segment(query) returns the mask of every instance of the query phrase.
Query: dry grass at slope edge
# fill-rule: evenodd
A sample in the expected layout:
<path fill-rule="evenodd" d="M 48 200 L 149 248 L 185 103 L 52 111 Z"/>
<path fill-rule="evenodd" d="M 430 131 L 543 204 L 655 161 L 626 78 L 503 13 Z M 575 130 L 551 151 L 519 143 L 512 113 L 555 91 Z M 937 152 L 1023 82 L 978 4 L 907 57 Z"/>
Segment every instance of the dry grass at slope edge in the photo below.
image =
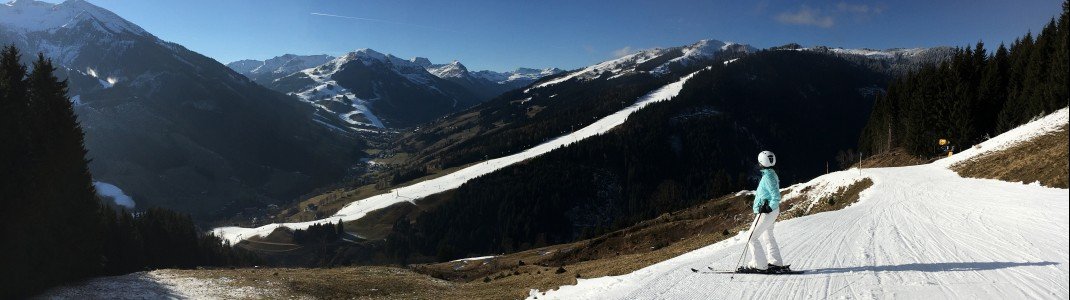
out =
<path fill-rule="evenodd" d="M 434 277 L 457 281 L 466 282 L 461 288 L 461 293 L 467 298 L 525 298 L 530 289 L 548 290 L 564 285 L 575 284 L 577 278 L 589 278 L 625 274 L 733 236 L 746 226 L 749 196 L 727 196 L 688 209 L 664 214 L 656 218 L 588 240 L 533 249 L 476 261 L 459 261 L 413 266 L 414 270 Z"/>
<path fill-rule="evenodd" d="M 361 266 L 363 267 L 329 268 L 264 268 L 185 270 L 166 270 L 176 276 L 186 277 L 215 282 L 224 282 L 233 288 L 244 288 L 271 289 L 278 293 L 272 298 L 288 299 L 461 299 L 457 292 L 457 284 L 413 272 L 407 269 L 392 267 Z"/>
<path fill-rule="evenodd" d="M 861 192 L 869 188 L 873 185 L 873 181 L 868 178 L 865 178 L 852 184 L 838 189 L 837 191 L 825 197 L 817 199 L 812 199 L 805 195 L 784 200 L 783 206 L 787 206 L 783 213 L 778 221 L 824 212 L 839 210 L 857 202 L 860 198 Z"/>
<path fill-rule="evenodd" d="M 986 153 L 978 157 L 954 165 L 950 168 L 963 177 L 995 179 L 1006 181 L 1029 183 L 1038 182 L 1046 187 L 1068 188 L 1068 175 L 1070 167 L 1068 132 L 1068 128 L 1065 124 L 1060 129 L 1045 135 L 1028 140 L 1003 150 Z"/>
<path fill-rule="evenodd" d="M 548 290 L 564 285 L 575 284 L 577 278 L 588 278 L 626 274 L 697 249 L 719 242 L 747 229 L 751 217 L 750 208 L 751 195 L 729 195 L 687 209 L 665 214 L 629 227 L 594 238 L 577 242 L 539 248 L 477 261 L 460 261 L 414 266 L 415 271 L 436 277 L 457 281 L 468 281 L 462 288 L 461 294 L 477 298 L 483 298 L 492 295 L 523 298 L 530 289 Z M 840 209 L 857 201 L 861 192 L 874 184 L 868 178 L 841 189 L 829 197 L 840 200 L 815 204 L 805 215 Z M 799 205 L 803 201 L 788 199 L 788 205 Z"/>
<path fill-rule="evenodd" d="M 335 268 L 289 268 L 178 270 L 172 271 L 181 276 L 225 282 L 234 287 L 253 287 L 279 291 L 279 298 L 446 299 L 524 299 L 531 289 L 547 290 L 576 283 L 577 278 L 588 278 L 626 274 L 657 263 L 729 238 L 746 229 L 750 220 L 750 195 L 728 195 L 685 209 L 665 214 L 629 227 L 587 240 L 538 248 L 479 260 L 457 261 L 413 266 L 409 269 L 394 267 L 362 266 Z M 808 214 L 840 209 L 856 201 L 860 192 L 873 184 L 864 180 L 841 189 L 832 195 L 836 200 L 831 204 L 823 199 L 810 208 Z M 785 205 L 810 205 L 809 196 L 785 200 Z"/>
<path fill-rule="evenodd" d="M 901 148 L 896 148 L 891 151 L 871 156 L 862 160 L 861 165 L 862 168 L 872 168 L 895 167 L 918 165 L 929 163 L 932 160 L 921 157 L 918 157 L 910 154 Z M 857 167 L 860 165 L 856 162 L 852 167 Z"/>

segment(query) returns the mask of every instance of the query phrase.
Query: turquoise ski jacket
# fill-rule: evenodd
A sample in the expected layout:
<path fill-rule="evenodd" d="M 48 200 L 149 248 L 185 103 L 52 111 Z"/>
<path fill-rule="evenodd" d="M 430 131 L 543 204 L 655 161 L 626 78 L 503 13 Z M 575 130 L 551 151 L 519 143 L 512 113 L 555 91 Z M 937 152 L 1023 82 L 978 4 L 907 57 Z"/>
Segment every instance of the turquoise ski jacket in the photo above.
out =
<path fill-rule="evenodd" d="M 754 193 L 753 211 L 756 215 L 760 212 L 760 208 L 766 203 L 769 203 L 770 208 L 773 210 L 778 210 L 781 199 L 779 179 L 773 168 L 761 169 L 762 177 L 757 188 Z"/>

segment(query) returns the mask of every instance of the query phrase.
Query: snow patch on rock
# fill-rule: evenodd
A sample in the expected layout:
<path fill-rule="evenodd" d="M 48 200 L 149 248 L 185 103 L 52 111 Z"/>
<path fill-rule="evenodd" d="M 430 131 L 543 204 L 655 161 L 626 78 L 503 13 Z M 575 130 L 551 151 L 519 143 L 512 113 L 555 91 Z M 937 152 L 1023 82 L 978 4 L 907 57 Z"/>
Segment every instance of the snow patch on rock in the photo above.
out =
<path fill-rule="evenodd" d="M 131 197 L 127 195 L 118 187 L 109 183 L 98 181 L 94 181 L 93 183 L 98 195 L 106 199 L 111 199 L 116 204 L 128 208 L 135 208 L 135 203 Z"/>

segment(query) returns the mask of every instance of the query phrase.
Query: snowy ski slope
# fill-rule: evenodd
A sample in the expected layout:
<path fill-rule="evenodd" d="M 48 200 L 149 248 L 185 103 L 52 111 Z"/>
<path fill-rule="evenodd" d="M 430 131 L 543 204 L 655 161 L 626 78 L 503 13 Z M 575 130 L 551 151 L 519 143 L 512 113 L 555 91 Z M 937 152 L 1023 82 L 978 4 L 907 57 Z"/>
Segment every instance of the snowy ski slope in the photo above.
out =
<path fill-rule="evenodd" d="M 519 162 L 541 155 L 584 139 L 604 133 L 623 123 L 629 115 L 652 103 L 669 100 L 680 92 L 684 84 L 701 70 L 682 77 L 677 81 L 657 89 L 637 99 L 634 104 L 601 119 L 581 129 L 518 153 L 482 162 L 443 176 L 396 189 L 389 192 L 350 203 L 329 218 L 305 222 L 270 224 L 255 228 L 231 227 L 214 228 L 213 233 L 233 243 L 254 236 L 266 236 L 280 226 L 296 229 L 302 229 L 314 224 L 326 222 L 348 221 L 360 219 L 369 212 L 406 201 L 411 202 L 424 197 L 459 187 L 467 181 Z"/>
<path fill-rule="evenodd" d="M 792 219 L 776 224 L 776 235 L 786 261 L 795 269 L 808 271 L 802 275 L 737 275 L 691 272 L 690 268 L 730 269 L 736 263 L 747 235 L 745 231 L 732 238 L 682 255 L 625 275 L 579 280 L 578 284 L 543 293 L 534 289 L 528 299 L 826 299 L 880 298 L 973 299 L 1068 299 L 1068 221 L 1068 190 L 986 179 L 963 178 L 948 169 L 949 165 L 1050 132 L 1068 123 L 1067 108 L 1022 126 L 954 156 L 927 165 L 843 171 L 821 176 L 803 185 L 813 185 L 820 194 L 868 177 L 875 184 L 863 193 L 859 202 L 844 209 Z"/>

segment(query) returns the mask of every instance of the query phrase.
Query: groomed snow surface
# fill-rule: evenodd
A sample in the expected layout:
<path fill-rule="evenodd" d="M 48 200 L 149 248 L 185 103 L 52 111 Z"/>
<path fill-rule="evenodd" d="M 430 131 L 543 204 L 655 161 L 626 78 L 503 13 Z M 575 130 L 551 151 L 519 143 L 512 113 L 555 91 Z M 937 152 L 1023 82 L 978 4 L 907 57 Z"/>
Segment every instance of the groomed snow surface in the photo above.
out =
<path fill-rule="evenodd" d="M 467 181 L 519 162 L 541 155 L 584 139 L 604 133 L 623 123 L 629 115 L 652 103 L 668 100 L 680 93 L 684 83 L 700 71 L 699 71 L 685 76 L 676 81 L 651 92 L 639 98 L 634 104 L 601 119 L 581 129 L 526 150 L 522 152 L 499 158 L 487 160 L 443 176 L 396 189 L 386 193 L 374 196 L 348 204 L 331 217 L 313 221 L 292 223 L 270 224 L 255 228 L 231 227 L 214 228 L 213 233 L 233 243 L 255 236 L 265 236 L 281 226 L 293 229 L 303 229 L 317 223 L 358 220 L 369 212 L 407 201 L 411 202 L 430 195 L 457 188 Z"/>
<path fill-rule="evenodd" d="M 843 171 L 819 177 L 805 184 L 826 191 L 869 177 L 875 184 L 862 193 L 859 202 L 841 210 L 801 217 L 777 223 L 775 233 L 785 259 L 794 269 L 807 271 L 801 275 L 738 275 L 692 272 L 690 268 L 732 269 L 738 260 L 747 236 L 745 231 L 729 239 L 624 275 L 579 280 L 577 284 L 546 292 L 532 290 L 528 299 L 821 299 L 888 298 L 934 299 L 1016 299 L 1029 298 L 1070 299 L 1068 284 L 1068 222 L 1068 190 L 986 179 L 961 178 L 946 166 L 1047 133 L 1067 124 L 1067 108 L 1008 132 L 952 157 L 928 165 Z"/>

